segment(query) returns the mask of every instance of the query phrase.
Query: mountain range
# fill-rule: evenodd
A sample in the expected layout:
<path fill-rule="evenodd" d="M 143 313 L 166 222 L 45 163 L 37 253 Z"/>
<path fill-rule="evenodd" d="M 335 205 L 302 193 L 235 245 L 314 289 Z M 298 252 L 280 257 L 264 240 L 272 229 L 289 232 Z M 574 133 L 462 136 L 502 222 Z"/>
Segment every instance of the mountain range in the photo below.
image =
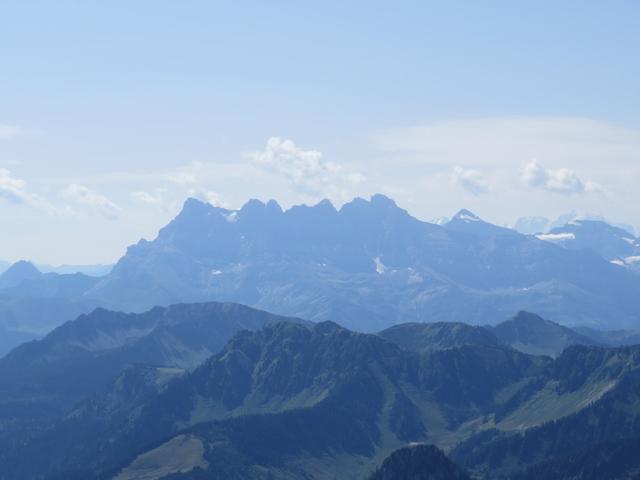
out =
<path fill-rule="evenodd" d="M 41 272 L 46 273 L 69 274 L 79 273 L 94 276 L 103 276 L 109 273 L 109 272 L 113 267 L 113 265 L 98 264 L 92 265 L 70 265 L 66 264 L 60 265 L 38 264 L 35 267 Z M 6 261 L 0 260 L 0 275 L 8 269 L 14 264 Z M 25 262 L 23 260 L 15 263 Z"/>
<path fill-rule="evenodd" d="M 66 320 L 100 307 L 139 313 L 154 306 L 183 302 L 232 301 L 286 315 L 317 321 L 330 320 L 359 331 L 375 331 L 402 322 L 456 321 L 479 324 L 506 318 L 521 310 L 533 311 L 561 324 L 613 329 L 636 329 L 640 318 L 635 299 L 640 293 L 640 281 L 636 273 L 611 259 L 607 239 L 597 248 L 582 248 L 600 238 L 598 233 L 572 248 L 485 222 L 465 209 L 443 226 L 423 222 L 411 216 L 388 198 L 377 194 L 369 200 L 355 199 L 338 210 L 327 200 L 313 206 L 296 206 L 284 212 L 276 202 L 250 201 L 238 210 L 228 210 L 189 198 L 178 216 L 160 231 L 156 239 L 131 246 L 109 274 L 98 278 L 80 274 L 40 274 L 16 284 L 9 280 L 16 268 L 11 268 L 0 277 L 0 326 L 8 331 L 41 335 Z M 617 238 L 616 247 L 635 248 L 628 237 Z M 565 228 L 585 230 L 592 225 L 582 222 Z M 625 255 L 625 266 L 633 256 L 622 250 L 614 255 Z M 621 233 L 612 228 L 608 234 L 620 237 Z M 583 234 L 561 231 L 552 235 Z"/>
<path fill-rule="evenodd" d="M 482 221 L 470 212 L 462 210 L 445 227 L 419 221 L 385 197 L 377 194 L 369 201 L 357 199 L 336 210 L 327 200 L 313 207 L 301 206 L 284 211 L 274 202 L 249 201 L 241 210 L 231 211 L 188 199 L 182 212 L 150 242 L 143 241 L 132 247 L 108 275 L 85 294 L 108 304 L 119 301 L 118 309 L 144 309 L 154 305 L 185 301 L 225 300 L 248 304 L 271 311 L 318 321 L 330 319 L 360 331 L 373 331 L 397 323 L 411 321 L 459 321 L 482 324 L 489 318 L 503 319 L 521 310 L 534 311 L 559 323 L 631 328 L 637 326 L 638 312 L 630 298 L 640 289 L 638 277 L 590 251 L 571 250 Z"/>
<path fill-rule="evenodd" d="M 78 479 L 82 478 L 153 479 L 276 479 L 385 478 L 427 468 L 447 475 L 414 478 L 465 478 L 465 473 L 430 446 L 387 456 L 408 444 L 434 444 L 476 478 L 625 478 L 640 469 L 640 461 L 630 453 L 640 432 L 640 353 L 640 346 L 610 347 L 593 345 L 587 337 L 524 312 L 494 328 L 454 323 L 399 325 L 375 334 L 356 333 L 331 322 L 310 323 L 293 318 L 284 318 L 235 304 L 212 303 L 155 308 L 143 314 L 124 314 L 101 309 L 61 326 L 42 340 L 26 344 L 1 360 L 0 478 Z M 539 333 L 561 331 L 567 346 L 554 357 L 527 354 L 504 342 L 506 338 L 518 348 L 551 340 L 547 350 L 558 348 L 557 340 Z M 616 477 L 574 476 L 581 455 L 590 459 L 591 472 L 618 472 Z M 539 476 L 536 472 L 565 471 L 567 476 Z M 608 453 L 595 456 L 589 453 L 597 447 Z M 622 459 L 616 470 L 611 467 L 612 459 Z"/>

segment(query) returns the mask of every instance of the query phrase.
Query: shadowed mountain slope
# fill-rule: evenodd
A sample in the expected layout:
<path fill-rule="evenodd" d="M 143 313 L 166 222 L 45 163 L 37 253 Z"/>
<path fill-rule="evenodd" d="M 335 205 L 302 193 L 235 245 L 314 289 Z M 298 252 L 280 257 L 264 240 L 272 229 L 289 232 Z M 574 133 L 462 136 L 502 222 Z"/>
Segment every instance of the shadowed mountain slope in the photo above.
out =
<path fill-rule="evenodd" d="M 556 360 L 528 355 L 500 345 L 468 345 L 419 352 L 407 350 L 378 336 L 351 332 L 329 321 L 315 325 L 280 322 L 254 332 L 244 331 L 234 336 L 221 353 L 213 356 L 191 372 L 129 369 L 107 391 L 81 403 L 56 424 L 15 445 L 5 439 L 0 460 L 4 478 L 32 477 L 44 474 L 43 478 L 140 478 L 153 465 L 155 477 L 198 479 L 217 474 L 231 478 L 288 479 L 299 478 L 330 479 L 348 472 L 357 478 L 367 475 L 392 451 L 412 442 L 434 443 L 448 450 L 463 441 L 454 451 L 456 461 L 484 478 L 521 472 L 547 461 L 562 458 L 599 443 L 625 440 L 639 436 L 635 410 L 640 411 L 640 357 L 637 346 L 614 349 L 580 346 L 569 347 Z M 65 444 L 55 444 L 58 438 L 69 439 Z M 37 463 L 30 452 L 39 452 Z"/>
<path fill-rule="evenodd" d="M 511 475 L 528 471 L 531 476 L 537 472 L 550 472 L 562 465 L 565 472 L 580 471 L 575 462 L 575 458 L 586 458 L 586 454 L 600 444 L 634 441 L 640 436 L 640 346 L 611 349 L 575 346 L 566 350 L 550 367 L 548 377 L 557 382 L 556 391 L 570 396 L 590 385 L 591 392 L 582 398 L 581 408 L 545 422 L 541 413 L 544 408 L 561 409 L 563 403 L 561 399 L 538 394 L 538 400 L 530 404 L 538 407 L 538 424 L 520 431 L 508 431 L 503 428 L 479 433 L 456 447 L 453 455 L 461 464 L 484 478 L 507 478 Z M 594 456 L 589 468 L 595 471 L 608 463 L 605 455 Z M 636 462 L 626 462 L 627 473 L 636 471 L 640 466 L 636 456 Z M 552 476 L 539 478 L 570 478 L 574 477 Z M 577 478 L 598 478 L 595 476 L 578 476 Z M 631 478 L 623 475 L 619 477 L 612 476 L 607 478 Z M 613 455 L 616 448 L 610 448 L 609 452 Z M 618 471 L 612 467 L 610 474 Z"/>
<path fill-rule="evenodd" d="M 424 441 L 453 432 L 472 419 L 484 416 L 504 401 L 500 392 L 524 378 L 532 378 L 541 373 L 549 362 L 501 347 L 469 346 L 420 354 L 404 350 L 378 336 L 353 333 L 329 322 L 309 326 L 284 322 L 253 332 L 244 331 L 235 336 L 220 354 L 214 356 L 192 372 L 181 376 L 140 407 L 106 409 L 91 407 L 98 399 L 73 411 L 49 431 L 44 432 L 16 450 L 7 447 L 0 463 L 7 475 L 32 475 L 46 472 L 50 476 L 107 478 L 121 471 L 124 478 L 136 478 L 149 455 L 157 459 L 162 451 L 185 444 L 203 452 L 196 463 L 207 472 L 230 471 L 235 478 L 331 478 L 344 469 L 364 476 L 392 450 L 412 441 Z M 31 448 L 42 452 L 38 462 L 24 462 Z M 61 437 L 71 439 L 67 444 L 56 446 L 52 440 Z M 104 419 L 104 410 L 121 412 Z M 106 398 L 118 397 L 112 392 Z"/>
<path fill-rule="evenodd" d="M 142 314 L 127 314 L 100 309 L 65 324 L 42 339 L 22 345 L 0 360 L 0 421 L 12 418 L 49 417 L 63 412 L 77 401 L 104 387 L 129 365 L 138 363 L 190 369 L 196 366 L 221 349 L 232 336 L 242 330 L 255 330 L 274 322 L 298 320 L 277 316 L 236 304 L 204 303 L 155 308 Z"/>

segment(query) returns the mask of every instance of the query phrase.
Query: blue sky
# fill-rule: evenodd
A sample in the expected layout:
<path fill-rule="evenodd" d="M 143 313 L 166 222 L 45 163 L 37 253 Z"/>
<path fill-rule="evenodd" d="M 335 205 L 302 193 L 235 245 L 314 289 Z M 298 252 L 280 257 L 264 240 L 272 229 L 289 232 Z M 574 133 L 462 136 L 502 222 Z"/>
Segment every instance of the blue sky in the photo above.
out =
<path fill-rule="evenodd" d="M 640 61 L 640 4 L 636 2 L 425 2 L 177 2 L 173 1 L 83 2 L 6 1 L 0 3 L 0 215 L 0 259 L 27 258 L 54 263 L 112 262 L 141 237 L 150 237 L 177 212 L 189 194 L 236 209 L 249 198 L 276 199 L 285 206 L 330 197 L 336 204 L 379 191 L 390 195 L 419 218 L 432 219 L 468 207 L 493 222 L 508 224 L 521 215 L 541 214 L 552 217 L 571 210 L 596 213 L 640 227 L 640 205 L 635 198 L 640 174 Z"/>

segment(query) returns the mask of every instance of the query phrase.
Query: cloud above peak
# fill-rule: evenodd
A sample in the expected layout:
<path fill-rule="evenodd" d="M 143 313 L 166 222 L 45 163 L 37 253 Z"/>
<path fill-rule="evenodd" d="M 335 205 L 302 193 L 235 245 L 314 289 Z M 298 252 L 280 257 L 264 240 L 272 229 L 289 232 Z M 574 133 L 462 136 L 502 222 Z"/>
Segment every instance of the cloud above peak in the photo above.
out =
<path fill-rule="evenodd" d="M 86 207 L 100 214 L 107 219 L 112 220 L 117 218 L 121 208 L 105 196 L 95 192 L 83 185 L 75 184 L 70 184 L 62 192 L 64 197 L 78 205 Z"/>
<path fill-rule="evenodd" d="M 13 203 L 22 203 L 27 199 L 28 195 L 25 189 L 26 186 L 26 182 L 20 179 L 15 178 L 8 169 L 0 168 L 0 197 Z"/>
<path fill-rule="evenodd" d="M 278 137 L 272 137 L 267 140 L 264 150 L 250 153 L 248 157 L 254 165 L 262 169 L 285 177 L 297 188 L 307 193 L 315 195 L 326 193 L 334 187 L 347 184 L 354 185 L 364 182 L 364 176 L 357 172 L 348 172 L 338 163 L 325 160 L 321 151 L 313 150 L 305 150 L 299 147 L 291 140 Z"/>
<path fill-rule="evenodd" d="M 530 187 L 567 195 L 589 193 L 602 191 L 602 187 L 596 183 L 591 181 L 586 181 L 581 178 L 572 170 L 568 168 L 550 169 L 546 168 L 536 160 L 532 160 L 523 169 L 521 178 L 524 184 Z"/>
<path fill-rule="evenodd" d="M 189 197 L 195 198 L 208 203 L 216 207 L 227 208 L 229 207 L 228 203 L 224 200 L 222 196 L 217 192 L 201 188 L 192 188 L 194 189 L 189 189 L 187 193 Z"/>
<path fill-rule="evenodd" d="M 193 172 L 183 171 L 178 170 L 178 171 L 173 172 L 166 175 L 165 178 L 171 182 L 180 185 L 193 185 L 198 183 L 197 176 Z M 195 162 L 193 165 L 196 167 L 200 166 L 200 162 Z"/>
<path fill-rule="evenodd" d="M 468 192 L 476 196 L 489 192 L 491 188 L 489 181 L 478 171 L 473 169 L 466 169 L 456 165 L 451 175 L 451 181 L 456 185 L 461 187 Z"/>
<path fill-rule="evenodd" d="M 26 181 L 13 176 L 11 171 L 5 168 L 0 168 L 0 198 L 13 204 L 19 205 L 23 204 L 48 213 L 60 214 L 65 212 L 56 208 L 46 199 L 28 190 Z"/>

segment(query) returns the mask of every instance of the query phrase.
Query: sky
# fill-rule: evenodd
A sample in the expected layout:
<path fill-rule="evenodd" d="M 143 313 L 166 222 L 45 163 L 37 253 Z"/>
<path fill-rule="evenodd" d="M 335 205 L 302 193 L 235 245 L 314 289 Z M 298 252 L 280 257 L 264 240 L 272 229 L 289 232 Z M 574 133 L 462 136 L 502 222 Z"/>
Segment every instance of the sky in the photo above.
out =
<path fill-rule="evenodd" d="M 329 198 L 338 206 L 354 197 L 383 192 L 419 219 L 430 220 L 467 208 L 489 221 L 509 226 L 520 216 L 540 215 L 552 218 L 570 211 L 593 214 L 640 228 L 640 61 L 640 3 L 636 1 L 391 1 L 132 1 L 70 1 L 0 0 L 0 260 L 28 259 L 49 264 L 113 263 L 139 238 L 153 239 L 160 228 L 176 215 L 189 195 L 234 210 L 251 198 L 275 199 L 284 207 Z"/>

